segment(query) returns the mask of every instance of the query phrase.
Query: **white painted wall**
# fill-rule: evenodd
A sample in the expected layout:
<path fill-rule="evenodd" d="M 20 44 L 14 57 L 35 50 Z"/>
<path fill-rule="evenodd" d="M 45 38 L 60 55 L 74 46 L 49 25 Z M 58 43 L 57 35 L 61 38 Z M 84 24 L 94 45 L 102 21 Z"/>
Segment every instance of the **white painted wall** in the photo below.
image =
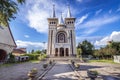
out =
<path fill-rule="evenodd" d="M 120 55 L 115 55 L 114 58 L 114 62 L 119 63 L 120 63 Z"/>
<path fill-rule="evenodd" d="M 13 48 L 17 47 L 16 46 L 15 42 L 14 44 L 14 39 L 12 37 L 12 33 L 11 35 L 9 27 L 1 27 L 0 25 L 0 49 L 2 49 L 6 51 L 8 53 L 12 52 Z"/>

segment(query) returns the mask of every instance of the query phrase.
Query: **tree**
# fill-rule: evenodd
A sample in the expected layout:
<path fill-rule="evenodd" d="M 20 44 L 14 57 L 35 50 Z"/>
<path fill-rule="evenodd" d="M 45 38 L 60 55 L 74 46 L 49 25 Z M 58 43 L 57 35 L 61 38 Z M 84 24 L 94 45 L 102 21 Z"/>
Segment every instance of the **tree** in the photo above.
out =
<path fill-rule="evenodd" d="M 10 63 L 14 63 L 15 61 L 15 56 L 11 53 L 10 52 L 8 62 Z"/>
<path fill-rule="evenodd" d="M 113 40 L 109 46 L 111 48 L 115 49 L 117 51 L 116 54 L 120 54 L 120 42 L 115 42 Z"/>
<path fill-rule="evenodd" d="M 100 58 L 100 51 L 99 50 L 95 50 L 93 54 L 95 58 L 96 57 L 97 59 L 97 57 Z"/>
<path fill-rule="evenodd" d="M 86 40 L 82 41 L 84 42 L 78 44 L 77 48 L 81 48 L 82 52 L 82 55 L 92 55 L 93 53 L 94 47 L 91 43 Z"/>
<path fill-rule="evenodd" d="M 77 48 L 77 57 L 80 58 L 82 52 L 81 48 Z"/>
<path fill-rule="evenodd" d="M 38 50 L 33 53 L 40 54 L 41 54 L 41 51 L 39 50 Z"/>
<path fill-rule="evenodd" d="M 18 8 L 18 4 L 22 4 L 25 3 L 25 0 L 16 0 L 18 1 L 12 0 L 0 0 L 0 26 L 9 26 L 8 22 L 9 23 L 10 20 L 11 22 L 11 19 L 15 19 L 15 14 L 17 14 Z"/>
<path fill-rule="evenodd" d="M 32 53 L 34 53 L 35 52 L 33 48 L 31 52 Z"/>
<path fill-rule="evenodd" d="M 107 51 L 108 54 L 112 59 L 113 57 L 117 51 L 115 50 L 117 49 L 112 48 L 108 48 L 108 51 L 107 49 L 108 53 Z"/>
<path fill-rule="evenodd" d="M 112 59 L 113 57 L 114 54 L 115 56 L 116 50 L 115 49 L 110 47 L 108 45 L 104 48 L 100 48 L 99 50 L 95 50 L 94 52 L 94 56 L 102 59 Z"/>

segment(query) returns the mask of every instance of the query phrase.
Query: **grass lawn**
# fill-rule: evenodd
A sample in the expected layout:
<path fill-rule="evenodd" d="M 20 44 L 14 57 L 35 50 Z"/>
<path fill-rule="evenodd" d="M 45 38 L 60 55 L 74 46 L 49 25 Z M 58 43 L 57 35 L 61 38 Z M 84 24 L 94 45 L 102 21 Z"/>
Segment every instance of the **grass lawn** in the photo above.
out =
<path fill-rule="evenodd" d="M 89 60 L 89 62 L 98 62 L 109 63 L 113 63 L 115 62 L 111 59 L 112 60 L 107 60 L 104 59 L 100 60 Z"/>
<path fill-rule="evenodd" d="M 40 63 L 40 60 L 31 60 L 28 62 L 35 63 Z"/>
<path fill-rule="evenodd" d="M 8 63 L 0 64 L 0 67 L 6 67 L 13 66 L 14 65 L 24 63 L 22 62 L 16 62 L 14 63 Z"/>
<path fill-rule="evenodd" d="M 18 64 L 26 63 L 30 61 L 24 61 L 26 62 L 21 62 L 9 63 L 0 64 L 0 67 L 7 67 L 12 66 Z"/>
<path fill-rule="evenodd" d="M 0 67 L 8 67 L 12 65 L 13 65 L 13 63 L 9 64 L 11 63 L 7 64 L 0 64 Z"/>

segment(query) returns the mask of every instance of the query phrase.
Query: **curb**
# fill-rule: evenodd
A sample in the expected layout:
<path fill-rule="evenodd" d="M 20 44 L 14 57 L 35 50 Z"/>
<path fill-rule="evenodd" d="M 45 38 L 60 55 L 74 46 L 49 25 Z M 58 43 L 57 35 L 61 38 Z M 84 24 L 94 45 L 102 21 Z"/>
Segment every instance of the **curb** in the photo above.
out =
<path fill-rule="evenodd" d="M 52 67 L 57 63 L 54 63 L 54 64 L 47 69 L 47 70 L 42 73 L 43 74 L 39 76 L 36 80 L 42 80 L 42 79 L 48 72 L 48 71 L 52 69 Z"/>

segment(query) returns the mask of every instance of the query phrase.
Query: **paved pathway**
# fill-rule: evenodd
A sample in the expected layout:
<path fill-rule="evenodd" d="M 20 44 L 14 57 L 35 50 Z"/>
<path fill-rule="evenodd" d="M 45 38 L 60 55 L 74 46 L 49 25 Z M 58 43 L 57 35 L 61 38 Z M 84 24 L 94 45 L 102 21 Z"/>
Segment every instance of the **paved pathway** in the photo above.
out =
<path fill-rule="evenodd" d="M 68 64 L 68 63 L 62 61 L 58 61 L 60 62 L 57 62 L 55 66 L 48 72 L 49 73 L 45 75 L 43 79 L 44 80 L 78 80 L 78 78 L 74 73 Z"/>
<path fill-rule="evenodd" d="M 101 78 L 103 78 L 99 80 L 120 80 L 120 64 L 116 64 L 104 63 L 99 63 L 95 62 L 97 63 L 80 63 L 80 69 L 79 70 L 81 71 L 79 71 L 82 76 L 87 77 L 87 70 L 94 70 L 98 71 L 100 79 Z"/>
<path fill-rule="evenodd" d="M 28 71 L 29 71 L 33 68 L 37 68 L 38 70 L 38 74 L 40 74 L 44 71 L 43 70 L 42 66 L 44 62 L 37 63 L 25 62 L 26 63 L 16 64 L 9 66 L 0 67 L 0 80 L 26 80 L 28 79 L 27 75 Z M 116 64 L 104 63 L 80 63 L 80 72 L 79 70 L 80 74 L 84 77 L 87 77 L 87 70 L 92 69 L 92 70 L 96 70 L 100 73 L 99 75 L 103 78 L 101 79 L 96 79 L 99 80 L 120 80 L 120 64 Z M 78 79 L 67 63 L 63 61 L 58 61 L 56 64 L 48 73 L 44 78 L 44 80 L 78 80 Z"/>
<path fill-rule="evenodd" d="M 43 70 L 42 65 L 44 62 L 36 63 L 26 62 L 24 63 L 19 64 L 15 64 L 8 66 L 4 66 L 0 67 L 0 80 L 27 80 L 28 78 L 27 74 L 28 72 L 29 71 L 33 68 L 37 68 L 40 75 L 41 72 L 42 74 L 42 68 Z"/>

